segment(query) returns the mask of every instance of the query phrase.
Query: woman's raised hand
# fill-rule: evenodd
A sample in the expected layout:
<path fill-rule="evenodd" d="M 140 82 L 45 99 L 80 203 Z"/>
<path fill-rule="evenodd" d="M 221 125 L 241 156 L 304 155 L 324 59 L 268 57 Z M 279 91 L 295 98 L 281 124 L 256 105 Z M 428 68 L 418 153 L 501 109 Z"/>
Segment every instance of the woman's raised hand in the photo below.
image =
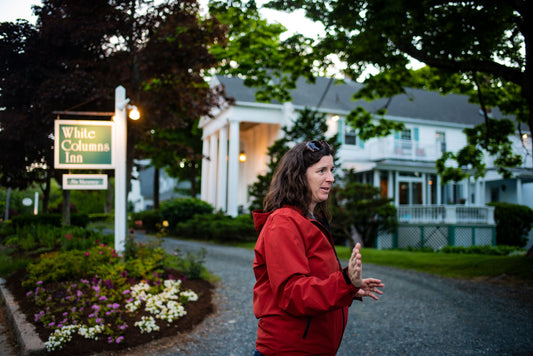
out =
<path fill-rule="evenodd" d="M 358 296 L 364 297 L 368 296 L 376 300 L 380 299 L 374 294 L 376 293 L 382 296 L 383 292 L 377 288 L 385 287 L 381 280 L 372 278 L 362 279 L 362 267 L 361 256 L 360 251 L 361 247 L 360 243 L 357 243 L 353 250 L 349 261 L 348 268 L 348 275 L 353 285 L 359 289 L 357 293 Z"/>

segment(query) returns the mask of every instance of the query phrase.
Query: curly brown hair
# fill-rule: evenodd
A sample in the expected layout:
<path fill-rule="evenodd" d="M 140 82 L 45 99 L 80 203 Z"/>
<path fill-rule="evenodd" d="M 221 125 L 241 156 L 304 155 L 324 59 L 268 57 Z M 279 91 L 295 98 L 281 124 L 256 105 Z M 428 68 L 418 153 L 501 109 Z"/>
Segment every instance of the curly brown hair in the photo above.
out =
<path fill-rule="evenodd" d="M 311 202 L 311 193 L 309 189 L 306 174 L 307 168 L 318 162 L 324 156 L 330 155 L 334 158 L 334 151 L 332 147 L 324 141 L 309 141 L 297 144 L 284 155 L 276 167 L 270 186 L 269 190 L 263 202 L 263 208 L 265 212 L 273 211 L 287 205 L 291 205 L 301 209 L 302 213 L 307 214 L 308 208 Z M 327 211 L 327 202 L 320 202 L 315 208 L 314 215 L 326 218 L 330 216 Z"/>

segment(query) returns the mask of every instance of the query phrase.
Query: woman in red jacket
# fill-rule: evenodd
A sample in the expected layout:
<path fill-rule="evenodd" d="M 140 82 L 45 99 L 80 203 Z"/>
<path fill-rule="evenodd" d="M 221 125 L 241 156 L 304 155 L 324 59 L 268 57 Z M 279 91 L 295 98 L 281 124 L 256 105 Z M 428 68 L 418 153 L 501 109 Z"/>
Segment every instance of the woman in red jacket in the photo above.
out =
<path fill-rule="evenodd" d="M 260 233 L 255 248 L 254 272 L 256 280 L 253 297 L 254 314 L 259 319 L 255 355 L 335 355 L 340 345 L 347 322 L 348 308 L 354 299 L 361 299 L 366 296 L 378 300 L 377 294 L 383 294 L 378 288 L 384 286 L 380 280 L 371 278 L 363 279 L 360 249 L 359 243 L 354 249 L 347 267 L 343 269 L 337 257 L 329 228 L 326 203 L 334 178 L 334 153 L 330 145 L 323 141 L 311 141 L 298 144 L 286 153 L 276 168 L 268 193 L 264 201 L 264 211 L 253 211 L 255 228 Z"/>

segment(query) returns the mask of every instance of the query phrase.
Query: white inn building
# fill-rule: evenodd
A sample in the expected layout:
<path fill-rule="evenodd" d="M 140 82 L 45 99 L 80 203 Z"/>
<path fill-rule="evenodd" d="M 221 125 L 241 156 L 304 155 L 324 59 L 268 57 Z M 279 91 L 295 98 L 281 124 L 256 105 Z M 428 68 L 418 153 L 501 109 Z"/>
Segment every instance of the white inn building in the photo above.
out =
<path fill-rule="evenodd" d="M 513 170 L 513 179 L 503 179 L 494 167 L 492 157 L 486 157 L 487 173 L 483 179 L 467 179 L 461 182 L 442 185 L 434 164 L 444 151 L 456 152 L 467 143 L 462 129 L 484 122 L 479 106 L 469 103 L 466 96 L 451 94 L 444 96 L 440 93 L 408 88 L 407 93 L 393 97 L 388 104 L 386 119 L 403 122 L 406 129 L 386 137 L 363 141 L 357 137 L 356 131 L 343 122 L 349 112 L 360 106 L 372 113 L 384 106 L 386 99 L 371 101 L 352 101 L 351 96 L 363 85 L 349 81 L 341 85 L 329 85 L 330 78 L 317 78 L 315 85 L 301 79 L 292 94 L 292 101 L 288 103 L 257 103 L 254 97 L 255 90 L 244 86 L 242 79 L 216 76 L 214 82 L 223 84 L 228 95 L 235 98 L 234 104 L 216 113 L 214 118 L 203 118 L 200 123 L 203 134 L 203 153 L 201 198 L 219 209 L 233 216 L 248 210 L 249 201 L 247 190 L 259 174 L 264 174 L 267 166 L 267 149 L 283 132 L 280 127 L 291 124 L 298 116 L 298 112 L 306 107 L 314 109 L 323 96 L 319 111 L 327 115 L 328 130 L 326 137 L 338 133 L 341 146 L 338 153 L 340 168 L 353 168 L 361 181 L 379 187 L 383 195 L 392 198 L 397 208 L 400 222 L 400 237 L 380 238 L 381 247 L 413 245 L 402 236 L 401 229 L 418 227 L 416 240 L 418 245 L 441 245 L 446 241 L 458 245 L 491 244 L 494 237 L 487 233 L 476 233 L 477 226 L 493 226 L 493 208 L 487 207 L 485 203 L 502 201 L 526 205 L 533 208 L 533 172 L 530 131 L 512 136 L 515 152 L 525 157 L 522 167 Z M 467 242 L 450 241 L 450 233 L 435 232 L 447 225 L 459 228 L 465 224 L 468 232 Z M 426 233 L 437 237 L 433 244 Z M 245 154 L 247 160 L 239 161 L 239 154 Z M 502 115 L 496 110 L 493 114 L 497 117 Z"/>

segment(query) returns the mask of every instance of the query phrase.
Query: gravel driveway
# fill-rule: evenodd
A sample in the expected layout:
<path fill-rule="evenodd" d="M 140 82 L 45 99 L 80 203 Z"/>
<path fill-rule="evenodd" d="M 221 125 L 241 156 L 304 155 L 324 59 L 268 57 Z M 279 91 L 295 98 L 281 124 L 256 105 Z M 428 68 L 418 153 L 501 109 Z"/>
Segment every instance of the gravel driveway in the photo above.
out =
<path fill-rule="evenodd" d="M 533 355 L 533 293 L 531 289 L 510 288 L 498 285 L 455 280 L 437 277 L 427 274 L 368 264 L 364 264 L 363 276 L 380 278 L 385 283 L 384 294 L 378 302 L 367 298 L 363 303 L 355 301 L 350 310 L 349 320 L 338 355 Z M 215 299 L 218 311 L 187 336 L 188 341 L 159 352 L 158 355 L 253 355 L 257 322 L 252 311 L 252 291 L 254 280 L 252 269 L 253 251 L 244 249 L 171 239 L 165 239 L 163 247 L 171 252 L 178 247 L 182 251 L 197 251 L 203 247 L 207 250 L 206 267 L 220 278 Z"/>

